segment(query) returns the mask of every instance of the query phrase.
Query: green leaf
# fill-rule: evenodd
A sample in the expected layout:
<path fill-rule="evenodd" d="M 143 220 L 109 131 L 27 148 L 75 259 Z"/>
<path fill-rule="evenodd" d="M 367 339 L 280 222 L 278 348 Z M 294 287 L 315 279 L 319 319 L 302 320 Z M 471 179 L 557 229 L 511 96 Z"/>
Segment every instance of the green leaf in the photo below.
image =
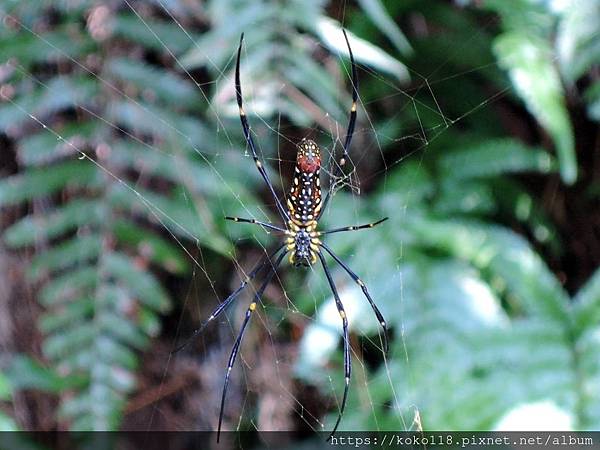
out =
<path fill-rule="evenodd" d="M 30 389 L 34 389 L 49 392 L 57 393 L 70 388 L 80 380 L 76 377 L 61 376 L 50 367 L 46 367 L 28 356 L 22 355 L 18 355 L 12 361 L 7 374 L 13 388 L 17 390 Z"/>
<path fill-rule="evenodd" d="M 159 69 L 144 63 L 129 59 L 120 58 L 110 60 L 107 68 L 110 73 L 119 78 L 134 85 L 145 96 L 155 96 L 168 105 L 172 105 L 176 109 L 199 106 L 202 101 L 198 89 L 188 80 L 183 79 L 163 69 Z"/>
<path fill-rule="evenodd" d="M 205 66 L 218 73 L 221 67 L 227 62 L 234 50 L 242 30 L 254 30 L 246 34 L 246 46 L 248 53 L 253 53 L 253 51 L 261 41 L 261 32 L 265 33 L 257 23 L 269 23 L 269 20 L 282 19 L 277 15 L 282 11 L 271 3 L 251 3 L 239 4 L 234 8 L 226 4 L 219 5 L 218 2 L 212 2 L 211 7 L 215 16 L 222 16 L 216 20 L 217 26 L 210 31 L 194 39 L 194 43 L 181 59 L 181 63 L 185 68 L 190 69 Z M 222 7 L 223 11 L 216 12 Z"/>
<path fill-rule="evenodd" d="M 443 184 L 443 188 L 435 201 L 434 211 L 441 216 L 448 216 L 454 214 L 490 214 L 496 211 L 496 203 L 491 188 L 488 183 L 471 180 L 454 180 L 449 177 Z"/>
<path fill-rule="evenodd" d="M 107 271 L 114 279 L 119 281 L 122 286 L 142 303 L 157 311 L 164 312 L 168 311 L 170 307 L 170 303 L 167 295 L 163 288 L 152 275 L 136 267 L 134 261 L 121 253 L 112 252 L 104 255 L 104 264 Z"/>
<path fill-rule="evenodd" d="M 99 361 L 106 363 L 114 364 L 129 370 L 134 370 L 138 365 L 138 359 L 133 351 L 113 337 L 112 332 L 109 334 L 103 334 L 96 337 L 94 350 Z"/>
<path fill-rule="evenodd" d="M 396 23 L 385 9 L 380 0 L 359 0 L 358 3 L 370 19 L 386 36 L 393 44 L 400 53 L 406 56 L 412 55 L 413 51 L 408 40 Z"/>
<path fill-rule="evenodd" d="M 302 53 L 298 56 L 289 54 L 285 56 L 288 61 L 289 65 L 284 66 L 281 71 L 283 78 L 310 96 L 319 106 L 324 115 L 329 114 L 333 117 L 339 120 L 345 119 L 348 107 L 342 108 L 340 103 L 338 87 L 332 79 L 330 74 L 324 70 L 324 68 L 307 55 Z M 350 97 L 347 95 L 347 105 L 351 104 Z"/>
<path fill-rule="evenodd" d="M 118 240 L 137 248 L 141 255 L 150 259 L 172 273 L 182 275 L 188 272 L 189 269 L 187 257 L 176 247 L 171 243 L 151 232 L 143 229 L 129 221 L 119 220 L 114 224 L 114 233 Z"/>
<path fill-rule="evenodd" d="M 39 102 L 36 106 L 36 113 L 39 115 L 44 115 L 74 107 L 83 106 L 90 102 L 94 96 L 98 94 L 99 90 L 99 85 L 96 80 L 87 76 L 82 75 L 78 76 L 57 76 L 43 85 L 44 91 Z"/>
<path fill-rule="evenodd" d="M 588 114 L 592 120 L 600 122 L 600 82 L 595 82 L 585 93 L 585 98 L 588 105 Z"/>
<path fill-rule="evenodd" d="M 215 232 L 215 228 L 212 217 L 200 216 L 196 210 L 193 197 L 188 194 L 173 195 L 169 198 L 139 189 L 134 193 L 120 185 L 114 185 L 110 193 L 110 201 L 116 207 L 144 214 L 153 222 L 157 221 L 175 236 L 197 240 L 213 250 L 226 255 L 231 248 L 231 243 Z"/>
<path fill-rule="evenodd" d="M 97 331 L 94 327 L 87 323 L 81 323 L 72 326 L 57 333 L 52 334 L 47 337 L 43 344 L 43 349 L 44 353 L 49 359 L 56 360 L 60 360 L 75 353 L 88 350 L 94 341 L 98 339 L 97 335 Z"/>
<path fill-rule="evenodd" d="M 101 331 L 102 332 L 108 335 L 113 335 L 117 338 L 124 344 L 143 350 L 146 348 L 149 341 L 147 336 L 141 331 L 137 325 L 122 315 L 107 311 L 99 315 L 97 322 Z"/>
<path fill-rule="evenodd" d="M 541 259 L 531 248 L 525 240 L 513 232 L 499 227 L 467 222 L 432 222 L 419 218 L 415 220 L 410 220 L 406 224 L 423 242 L 438 249 L 443 249 L 455 257 L 468 260 L 474 267 L 498 277 L 515 299 L 514 307 L 518 310 L 522 308 L 528 313 L 562 323 L 566 322 L 568 297 L 558 281 Z"/>
<path fill-rule="evenodd" d="M 409 73 L 405 65 L 382 50 L 365 40 L 359 38 L 347 30 L 346 30 L 353 54 L 357 62 L 369 65 L 373 67 L 378 71 L 385 72 L 396 77 L 399 82 L 407 82 L 411 79 Z M 315 31 L 320 37 L 325 45 L 333 51 L 344 55 L 348 54 L 346 43 L 343 37 L 340 24 L 332 19 L 324 17 L 322 17 L 313 26 Z"/>
<path fill-rule="evenodd" d="M 75 186 L 86 184 L 95 178 L 96 172 L 96 167 L 90 161 L 75 160 L 77 161 L 69 161 L 52 166 L 52 171 L 46 168 L 32 169 L 25 173 L 19 175 L 15 175 L 0 181 L 0 207 L 12 205 L 42 196 L 50 195 L 70 185 Z"/>
<path fill-rule="evenodd" d="M 549 37 L 556 22 L 554 14 L 550 11 L 548 7 L 551 2 L 524 0 L 513 0 L 509 3 L 504 0 L 488 0 L 480 5 L 486 9 L 494 11 L 501 16 L 504 28 L 512 30 L 522 30 L 528 32 L 533 35 Z"/>
<path fill-rule="evenodd" d="M 27 67 L 35 63 L 54 62 L 70 58 L 77 58 L 87 51 L 92 49 L 95 45 L 88 33 L 70 33 L 67 27 L 62 27 L 57 30 L 45 33 L 39 33 L 35 34 L 31 31 L 22 28 L 20 32 L 14 34 L 10 37 L 4 36 L 0 40 L 0 61 L 8 61 L 16 57 L 18 64 Z"/>
<path fill-rule="evenodd" d="M 113 27 L 113 31 L 114 35 L 124 38 L 128 41 L 135 42 L 147 48 L 164 53 L 178 55 L 188 48 L 192 42 L 196 42 L 199 38 L 199 36 L 188 31 L 189 37 L 175 26 L 169 23 L 148 18 L 144 18 L 142 14 L 138 16 L 134 14 L 123 13 L 118 15 L 114 18 Z"/>
<path fill-rule="evenodd" d="M 99 123 L 95 121 L 70 123 L 61 128 L 57 128 L 56 131 L 63 139 L 58 139 L 54 133 L 45 130 L 41 132 L 23 138 L 20 142 L 20 146 L 18 154 L 19 161 L 28 166 L 37 166 L 48 165 L 66 157 L 80 156 L 76 149 L 84 149 L 85 145 L 95 134 L 99 133 Z"/>
<path fill-rule="evenodd" d="M 85 225 L 99 225 L 106 219 L 106 209 L 102 203 L 95 200 L 75 199 L 69 203 L 48 214 L 41 215 L 30 215 L 25 217 L 18 222 L 11 226 L 5 231 L 4 238 L 7 244 L 14 247 L 21 247 L 34 244 L 41 241 L 48 240 L 59 237 L 64 234 Z"/>
<path fill-rule="evenodd" d="M 436 187 L 431 173 L 419 162 L 407 160 L 400 165 L 388 175 L 384 184 L 379 188 L 377 197 L 381 206 L 383 211 L 397 211 L 397 207 L 403 207 L 409 204 L 413 207 L 417 207 L 423 203 L 435 193 Z"/>
<path fill-rule="evenodd" d="M 45 306 L 49 307 L 55 305 L 63 303 L 67 300 L 69 300 L 85 291 L 93 290 L 98 282 L 99 276 L 96 266 L 85 266 L 74 269 L 57 276 L 45 285 L 41 293 L 41 303 Z"/>
<path fill-rule="evenodd" d="M 46 334 L 63 331 L 62 329 L 67 328 L 74 323 L 82 323 L 89 320 L 92 317 L 94 309 L 94 303 L 92 299 L 88 298 L 80 298 L 67 305 L 54 309 L 53 311 L 42 316 L 39 322 L 39 327 L 42 332 Z"/>
<path fill-rule="evenodd" d="M 447 150 L 439 160 L 440 172 L 446 176 L 454 178 L 486 177 L 500 175 L 505 173 L 534 172 L 549 173 L 554 167 L 554 158 L 541 148 L 532 148 L 514 139 L 505 138 L 485 140 L 465 147 Z"/>
<path fill-rule="evenodd" d="M 19 135 L 20 129 L 27 121 L 40 125 L 44 123 L 43 127 L 48 129 L 46 116 L 65 110 L 88 105 L 97 93 L 98 85 L 94 80 L 83 76 L 58 76 L 45 83 L 31 85 L 24 83 L 18 86 L 17 96 L 8 103 L 0 107 L 0 131 L 6 132 L 10 136 Z"/>
<path fill-rule="evenodd" d="M 568 184 L 574 183 L 577 177 L 577 169 L 572 128 L 564 101 L 564 94 L 556 68 L 553 62 L 553 53 L 548 43 L 536 37 L 516 31 L 501 34 L 495 41 L 494 50 L 499 60 L 499 65 L 508 71 L 515 89 L 524 101 L 528 109 L 553 138 L 557 151 L 561 176 L 564 182 Z"/>
<path fill-rule="evenodd" d="M 574 322 L 575 328 L 579 333 L 586 331 L 592 327 L 596 328 L 600 326 L 600 267 L 579 291 L 574 298 L 573 307 Z"/>
<path fill-rule="evenodd" d="M 34 280 L 39 278 L 46 272 L 53 272 L 80 264 L 98 257 L 102 249 L 102 237 L 98 235 L 87 235 L 85 236 L 77 236 L 54 247 L 43 253 L 38 254 L 33 260 L 28 272 L 28 275 Z"/>
<path fill-rule="evenodd" d="M 115 101 L 110 104 L 107 120 L 134 132 L 155 136 L 167 140 L 178 138 L 192 145 L 205 147 L 210 140 L 210 135 L 198 121 L 197 119 L 162 108 L 158 108 L 148 103 L 124 101 Z"/>
<path fill-rule="evenodd" d="M 571 0 L 567 1 L 563 11 L 563 15 L 559 23 L 556 44 L 561 70 L 568 82 L 573 83 L 592 67 L 600 61 L 600 0 L 587 0 L 583 2 Z"/>
<path fill-rule="evenodd" d="M 558 232 L 550 219 L 535 197 L 528 193 L 525 188 L 515 181 L 505 178 L 496 180 L 492 183 L 492 187 L 497 204 L 499 210 L 507 212 L 518 220 L 528 225 L 534 238 L 539 242 L 543 244 L 548 245 L 555 254 L 560 253 L 561 244 L 558 238 Z"/>

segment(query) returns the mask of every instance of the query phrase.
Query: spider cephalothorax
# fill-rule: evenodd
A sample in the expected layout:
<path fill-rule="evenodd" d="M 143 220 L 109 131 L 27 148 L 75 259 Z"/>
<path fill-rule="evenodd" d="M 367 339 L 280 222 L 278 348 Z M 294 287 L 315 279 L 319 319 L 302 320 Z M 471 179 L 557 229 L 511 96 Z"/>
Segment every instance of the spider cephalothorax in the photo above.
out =
<path fill-rule="evenodd" d="M 318 233 L 314 231 L 313 225 L 306 227 L 298 227 L 294 222 L 290 221 L 290 229 L 288 232 L 288 237 L 286 240 L 287 248 L 290 253 L 289 258 L 290 263 L 297 267 L 302 266 L 308 267 L 317 261 L 317 253 L 319 249 L 318 247 L 321 243 L 318 237 Z M 316 224 L 316 220 L 312 222 Z"/>
<path fill-rule="evenodd" d="M 386 353 L 388 347 L 386 322 L 370 295 L 364 282 L 325 243 L 321 242 L 320 237 L 327 234 L 371 228 L 386 220 L 387 218 L 368 224 L 342 227 L 323 231 L 317 231 L 317 224 L 331 196 L 330 192 L 322 201 L 320 184 L 321 152 L 316 143 L 311 140 L 303 139 L 298 146 L 296 164 L 290 192 L 286 202 L 287 209 L 280 200 L 259 157 L 243 107 L 240 77 L 240 60 L 243 37 L 242 33 L 237 55 L 235 78 L 236 96 L 244 135 L 258 171 L 265 182 L 271 194 L 278 212 L 283 222 L 281 226 L 252 219 L 233 217 L 225 218 L 238 222 L 252 223 L 285 235 L 285 240 L 271 253 L 265 256 L 244 279 L 238 288 L 225 299 L 201 325 L 186 342 L 174 351 L 182 349 L 212 321 L 216 319 L 239 295 L 249 283 L 261 273 L 265 274 L 264 279 L 247 309 L 244 320 L 230 355 L 222 393 L 217 438 L 218 443 L 223 417 L 224 407 L 230 373 L 236 359 L 244 332 L 265 290 L 283 259 L 289 253 L 289 262 L 295 266 L 309 266 L 320 261 L 333 294 L 338 312 L 342 322 L 344 349 L 344 391 L 337 419 L 329 438 L 335 433 L 343 415 L 347 399 L 351 373 L 350 343 L 347 315 L 324 255 L 328 254 L 335 262 L 339 264 L 360 288 L 376 316 L 383 330 L 383 348 Z M 344 34 L 350 55 L 352 74 L 352 103 L 349 122 L 343 148 L 343 154 L 339 161 L 339 168 L 345 164 L 354 129 L 357 111 L 358 89 L 358 82 L 354 60 L 348 39 L 344 30 Z"/>

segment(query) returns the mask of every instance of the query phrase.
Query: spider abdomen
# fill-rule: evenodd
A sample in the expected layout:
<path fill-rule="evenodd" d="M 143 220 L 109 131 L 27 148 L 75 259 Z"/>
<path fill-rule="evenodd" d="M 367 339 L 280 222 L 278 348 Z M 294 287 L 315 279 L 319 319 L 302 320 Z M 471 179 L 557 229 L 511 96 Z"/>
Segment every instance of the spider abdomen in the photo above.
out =
<path fill-rule="evenodd" d="M 298 146 L 297 158 L 291 190 L 287 202 L 288 211 L 290 218 L 289 226 L 290 230 L 287 243 L 290 254 L 290 262 L 295 265 L 310 265 L 316 263 L 319 240 L 315 231 L 321 206 L 320 168 L 321 162 L 320 149 L 314 141 L 304 139 Z"/>
<path fill-rule="evenodd" d="M 298 146 L 297 158 L 292 185 L 287 203 L 289 215 L 292 221 L 299 227 L 306 227 L 311 225 L 315 222 L 321 208 L 321 201 L 320 172 L 321 159 L 320 150 L 316 143 L 311 140 L 304 139 Z"/>

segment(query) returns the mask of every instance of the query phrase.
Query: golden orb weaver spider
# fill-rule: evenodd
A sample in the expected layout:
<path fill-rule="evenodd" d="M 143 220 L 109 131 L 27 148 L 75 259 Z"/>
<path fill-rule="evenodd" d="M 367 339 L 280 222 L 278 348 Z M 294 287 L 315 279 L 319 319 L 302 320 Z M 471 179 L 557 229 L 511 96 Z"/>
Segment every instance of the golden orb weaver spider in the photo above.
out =
<path fill-rule="evenodd" d="M 325 250 L 347 273 L 363 292 L 383 330 L 384 354 L 388 352 L 387 329 L 385 320 L 369 293 L 366 284 L 319 238 L 327 234 L 371 228 L 385 221 L 387 217 L 369 224 L 342 227 L 323 231 L 317 231 L 317 224 L 326 207 L 330 197 L 330 191 L 323 202 L 320 184 L 321 153 L 317 144 L 311 140 L 303 139 L 298 146 L 295 170 L 291 189 L 284 208 L 258 155 L 243 106 L 240 78 L 240 61 L 244 35 L 242 32 L 237 53 L 235 77 L 236 97 L 244 136 L 258 170 L 270 191 L 284 224 L 285 228 L 251 219 L 235 217 L 225 217 L 226 220 L 255 224 L 286 235 L 284 243 L 259 262 L 245 278 L 237 289 L 227 297 L 193 333 L 187 341 L 176 349 L 174 353 L 184 348 L 229 306 L 255 277 L 266 268 L 265 277 L 248 308 L 245 317 L 230 354 L 222 393 L 217 433 L 217 443 L 220 436 L 227 390 L 231 371 L 235 362 L 244 333 L 257 304 L 279 265 L 287 254 L 290 263 L 296 267 L 313 265 L 319 260 L 323 268 L 334 298 L 338 312 L 342 321 L 343 335 L 345 384 L 342 401 L 336 422 L 329 436 L 328 441 L 334 435 L 341 421 L 346 405 L 351 374 L 351 360 L 347 317 L 335 284 L 321 249 Z M 357 114 L 358 82 L 355 62 L 346 31 L 342 30 L 350 55 L 352 79 L 352 103 L 340 167 L 345 164 L 354 129 Z"/>

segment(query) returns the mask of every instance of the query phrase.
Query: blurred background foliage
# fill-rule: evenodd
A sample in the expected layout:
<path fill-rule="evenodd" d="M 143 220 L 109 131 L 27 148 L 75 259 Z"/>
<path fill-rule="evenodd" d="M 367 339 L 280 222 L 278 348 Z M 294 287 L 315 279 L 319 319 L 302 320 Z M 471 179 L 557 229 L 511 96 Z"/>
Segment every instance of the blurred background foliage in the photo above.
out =
<path fill-rule="evenodd" d="M 241 77 L 253 129 L 276 186 L 286 190 L 298 140 L 308 133 L 331 153 L 344 134 L 350 101 L 347 58 L 340 28 L 346 26 L 360 69 L 359 122 L 351 154 L 355 169 L 348 185 L 337 191 L 323 219 L 323 227 L 357 224 L 388 215 L 391 220 L 373 230 L 333 235 L 327 241 L 367 283 L 392 329 L 390 355 L 382 358 L 376 323 L 358 289 L 340 268 L 333 270 L 352 325 L 355 368 L 349 403 L 340 430 L 535 428 L 533 410 L 554 418 L 556 429 L 598 429 L 600 425 L 600 270 L 599 146 L 600 96 L 600 1 L 400 1 L 244 0 L 184 1 L 1 0 L 0 7 L 1 283 L 0 429 L 214 429 L 227 355 L 245 303 L 183 354 L 169 357 L 176 339 L 189 334 L 275 239 L 256 227 L 224 224 L 224 214 L 276 221 L 273 205 L 246 151 L 234 101 L 233 60 L 241 31 L 246 31 Z M 266 292 L 263 316 L 249 330 L 226 408 L 226 427 L 269 429 L 331 428 L 343 382 L 339 320 L 322 271 L 281 270 L 282 287 L 276 283 Z"/>

